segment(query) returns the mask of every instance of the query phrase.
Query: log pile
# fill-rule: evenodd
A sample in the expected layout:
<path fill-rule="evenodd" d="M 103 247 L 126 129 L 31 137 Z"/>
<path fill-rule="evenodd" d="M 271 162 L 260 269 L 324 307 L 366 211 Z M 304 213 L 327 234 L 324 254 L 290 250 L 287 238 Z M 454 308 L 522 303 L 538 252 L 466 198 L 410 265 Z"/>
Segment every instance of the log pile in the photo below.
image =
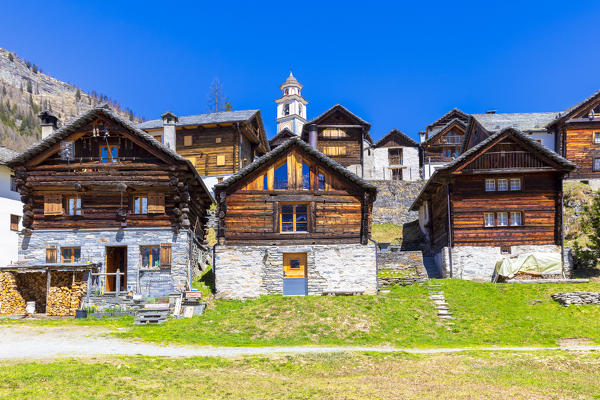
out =
<path fill-rule="evenodd" d="M 25 301 L 19 292 L 16 279 L 14 274 L 10 272 L 0 273 L 0 315 L 24 314 L 26 303 Z"/>
<path fill-rule="evenodd" d="M 46 306 L 46 293 L 47 277 L 46 273 L 37 272 L 33 273 L 17 273 L 16 278 L 18 289 L 18 291 L 26 302 L 34 301 L 36 306 L 35 313 L 44 313 Z"/>
<path fill-rule="evenodd" d="M 77 272 L 74 277 L 72 272 L 51 272 L 51 285 L 48 297 L 48 306 L 46 311 L 48 316 L 74 316 L 76 311 L 79 307 L 82 299 L 86 292 L 87 287 L 87 283 L 83 281 L 83 273 Z"/>

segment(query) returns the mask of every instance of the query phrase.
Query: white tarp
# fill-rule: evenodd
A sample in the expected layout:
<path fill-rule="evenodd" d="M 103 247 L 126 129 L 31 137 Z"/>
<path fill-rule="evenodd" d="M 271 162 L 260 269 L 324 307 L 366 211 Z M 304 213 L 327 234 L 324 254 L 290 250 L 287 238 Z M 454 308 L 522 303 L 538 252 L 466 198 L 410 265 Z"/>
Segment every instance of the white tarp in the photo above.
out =
<path fill-rule="evenodd" d="M 561 253 L 531 253 L 508 258 L 506 258 L 496 263 L 496 274 L 502 276 L 511 278 L 519 272 L 522 272 L 534 275 L 554 275 L 562 273 L 562 268 Z"/>

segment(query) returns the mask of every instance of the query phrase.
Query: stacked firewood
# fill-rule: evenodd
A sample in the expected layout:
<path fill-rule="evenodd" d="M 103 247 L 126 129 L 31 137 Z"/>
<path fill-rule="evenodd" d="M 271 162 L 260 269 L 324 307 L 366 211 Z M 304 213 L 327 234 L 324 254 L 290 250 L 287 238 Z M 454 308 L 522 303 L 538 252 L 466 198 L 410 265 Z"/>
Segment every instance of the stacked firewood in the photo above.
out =
<path fill-rule="evenodd" d="M 50 291 L 48 297 L 48 303 L 46 311 L 48 316 L 64 316 L 75 315 L 76 310 L 80 307 L 81 301 L 86 292 L 87 287 L 87 283 L 83 281 L 83 273 L 76 273 L 74 278 L 72 272 L 52 272 Z"/>
<path fill-rule="evenodd" d="M 26 303 L 24 299 L 18 291 L 17 281 L 14 274 L 10 272 L 0 273 L 0 315 L 23 314 L 25 313 L 25 307 Z"/>

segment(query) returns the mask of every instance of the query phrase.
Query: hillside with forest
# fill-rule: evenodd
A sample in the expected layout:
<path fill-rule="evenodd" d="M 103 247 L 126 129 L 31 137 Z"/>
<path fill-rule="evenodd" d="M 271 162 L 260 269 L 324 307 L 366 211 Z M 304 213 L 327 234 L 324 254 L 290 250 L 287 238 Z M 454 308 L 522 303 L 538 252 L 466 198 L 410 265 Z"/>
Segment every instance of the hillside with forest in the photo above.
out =
<path fill-rule="evenodd" d="M 101 103 L 108 103 L 120 116 L 135 122 L 141 122 L 141 118 L 135 116 L 132 110 L 123 107 L 117 102 L 105 95 L 93 91 L 88 93 L 73 85 L 54 78 L 44 73 L 39 66 L 7 50 L 0 48 L 0 145 L 19 151 L 26 148 L 40 139 L 41 135 L 41 128 L 37 114 L 42 110 L 46 109 L 55 113 L 63 124 L 80 114 Z"/>

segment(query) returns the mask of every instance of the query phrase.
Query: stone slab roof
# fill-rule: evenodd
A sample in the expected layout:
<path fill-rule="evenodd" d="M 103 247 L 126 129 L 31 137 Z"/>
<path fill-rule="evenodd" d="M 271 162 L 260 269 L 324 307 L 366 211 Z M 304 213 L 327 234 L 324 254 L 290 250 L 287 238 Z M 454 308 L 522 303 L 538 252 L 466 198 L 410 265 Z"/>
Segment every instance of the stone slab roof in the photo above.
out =
<path fill-rule="evenodd" d="M 19 154 L 18 152 L 13 150 L 6 147 L 0 146 L 0 165 L 5 165 L 11 160 Z"/>
<path fill-rule="evenodd" d="M 546 132 L 546 126 L 555 120 L 559 114 L 558 112 L 543 112 L 539 113 L 501 113 L 471 114 L 484 128 L 490 132 L 494 132 L 501 131 L 508 128 L 512 128 L 526 133 L 537 132 Z"/>
<path fill-rule="evenodd" d="M 260 110 L 241 110 L 239 111 L 230 111 L 183 116 L 179 117 L 176 126 L 188 126 L 214 124 L 232 122 L 244 122 L 254 117 Z M 164 127 L 162 119 L 156 119 L 143 122 L 137 125 L 137 128 L 145 130 L 150 129 L 156 129 Z"/>

